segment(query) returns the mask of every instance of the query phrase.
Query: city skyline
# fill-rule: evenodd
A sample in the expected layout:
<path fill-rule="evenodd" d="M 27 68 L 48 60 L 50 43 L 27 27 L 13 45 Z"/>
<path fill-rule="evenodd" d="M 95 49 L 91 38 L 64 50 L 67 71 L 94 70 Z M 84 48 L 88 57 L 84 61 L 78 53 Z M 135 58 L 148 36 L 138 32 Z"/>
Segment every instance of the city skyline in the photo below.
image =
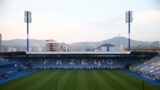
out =
<path fill-rule="evenodd" d="M 2 37 L 3 40 L 20 39 L 26 39 L 27 35 L 26 34 L 26 24 L 24 21 L 24 11 L 28 10 L 32 12 L 32 23 L 30 23 L 30 29 L 29 33 L 30 35 L 30 39 L 42 39 L 44 40 L 49 39 L 53 39 L 60 42 L 71 43 L 78 42 L 93 41 L 99 41 L 107 39 L 118 36 L 128 37 L 128 26 L 125 22 L 125 12 L 129 10 L 133 11 L 133 21 L 131 24 L 131 39 L 146 41 L 153 41 L 160 40 L 159 34 L 160 32 L 160 6 L 159 8 L 160 2 L 157 0 L 136 0 L 132 1 L 126 0 L 100 0 L 102 1 L 94 0 L 29 0 L 25 1 L 19 0 L 1 0 L 0 3 L 0 26 Z"/>

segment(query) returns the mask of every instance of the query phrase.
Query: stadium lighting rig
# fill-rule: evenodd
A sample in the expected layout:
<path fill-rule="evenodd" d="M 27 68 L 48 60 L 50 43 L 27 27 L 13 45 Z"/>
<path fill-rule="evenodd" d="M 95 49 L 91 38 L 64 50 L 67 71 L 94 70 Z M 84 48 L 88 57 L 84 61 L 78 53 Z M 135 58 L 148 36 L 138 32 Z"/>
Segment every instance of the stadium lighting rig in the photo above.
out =
<path fill-rule="evenodd" d="M 132 11 L 126 11 L 125 20 L 127 24 L 128 22 L 128 51 L 130 51 L 130 24 L 133 20 L 132 13 Z"/>
<path fill-rule="evenodd" d="M 28 23 L 27 24 L 27 51 L 29 51 L 29 23 L 31 23 L 31 11 L 24 11 L 24 22 Z"/>

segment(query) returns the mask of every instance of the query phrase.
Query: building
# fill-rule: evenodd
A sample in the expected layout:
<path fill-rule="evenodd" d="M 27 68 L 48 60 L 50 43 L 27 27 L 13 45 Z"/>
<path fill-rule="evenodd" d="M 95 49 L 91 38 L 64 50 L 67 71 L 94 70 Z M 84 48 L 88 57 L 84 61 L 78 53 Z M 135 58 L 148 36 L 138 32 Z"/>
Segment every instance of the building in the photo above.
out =
<path fill-rule="evenodd" d="M 6 51 L 11 52 L 16 52 L 17 50 L 17 48 L 13 47 L 9 47 L 7 48 L 8 50 Z"/>
<path fill-rule="evenodd" d="M 59 45 L 57 42 L 51 39 L 49 39 L 45 41 L 45 47 L 46 51 L 58 51 Z"/>

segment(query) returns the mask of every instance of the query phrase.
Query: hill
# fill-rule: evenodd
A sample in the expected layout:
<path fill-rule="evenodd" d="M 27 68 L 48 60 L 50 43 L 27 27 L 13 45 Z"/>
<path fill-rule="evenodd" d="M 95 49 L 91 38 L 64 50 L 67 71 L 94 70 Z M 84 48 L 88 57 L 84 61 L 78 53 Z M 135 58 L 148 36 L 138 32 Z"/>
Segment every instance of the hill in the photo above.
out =
<path fill-rule="evenodd" d="M 95 47 L 102 45 L 100 44 L 110 43 L 116 46 L 114 47 L 116 48 L 120 47 L 121 43 L 122 44 L 125 46 L 127 46 L 128 42 L 128 39 L 125 37 L 115 37 L 110 39 L 109 39 L 97 42 L 81 42 L 70 44 L 70 49 L 73 51 L 84 51 L 86 49 L 92 49 L 97 48 Z M 149 44 L 149 42 L 142 41 L 132 40 L 131 41 L 131 46 L 135 46 L 133 47 L 140 46 L 145 46 Z"/>
<path fill-rule="evenodd" d="M 16 46 L 14 47 L 21 46 L 26 46 L 26 40 L 24 39 L 14 39 L 12 40 L 6 40 L 2 41 L 2 45 L 7 46 Z M 30 46 L 36 46 L 34 47 L 39 46 L 44 46 L 45 42 L 45 40 L 42 40 L 30 39 L 30 44 L 29 42 Z"/>
<path fill-rule="evenodd" d="M 71 52 L 72 51 L 82 51 L 87 50 L 85 49 L 91 50 L 102 44 L 106 43 L 110 43 L 116 46 L 115 47 L 115 48 L 120 47 L 121 44 L 125 45 L 126 47 L 128 43 L 128 39 L 125 37 L 115 37 L 113 38 L 112 38 L 105 40 L 97 42 L 79 42 L 70 44 L 66 44 L 69 46 Z M 2 45 L 10 47 L 10 46 L 15 47 L 21 46 L 24 47 L 26 46 L 26 40 L 24 39 L 16 39 L 12 40 L 6 40 L 2 41 Z M 30 39 L 30 46 L 35 47 L 45 46 L 45 40 L 42 40 Z M 150 43 L 149 42 L 143 41 L 131 40 L 131 46 L 146 46 Z"/>

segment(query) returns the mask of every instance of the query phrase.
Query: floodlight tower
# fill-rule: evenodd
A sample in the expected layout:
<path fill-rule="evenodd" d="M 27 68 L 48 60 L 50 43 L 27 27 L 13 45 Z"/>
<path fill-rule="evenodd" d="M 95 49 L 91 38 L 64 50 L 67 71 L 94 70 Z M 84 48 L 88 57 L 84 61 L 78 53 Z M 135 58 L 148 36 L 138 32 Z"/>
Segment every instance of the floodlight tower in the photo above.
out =
<path fill-rule="evenodd" d="M 130 24 L 133 20 L 132 13 L 132 11 L 126 11 L 126 23 L 128 23 L 128 51 L 130 51 Z"/>
<path fill-rule="evenodd" d="M 31 23 L 31 11 L 24 11 L 24 22 L 28 23 L 27 24 L 27 51 L 29 51 L 29 23 Z"/>

